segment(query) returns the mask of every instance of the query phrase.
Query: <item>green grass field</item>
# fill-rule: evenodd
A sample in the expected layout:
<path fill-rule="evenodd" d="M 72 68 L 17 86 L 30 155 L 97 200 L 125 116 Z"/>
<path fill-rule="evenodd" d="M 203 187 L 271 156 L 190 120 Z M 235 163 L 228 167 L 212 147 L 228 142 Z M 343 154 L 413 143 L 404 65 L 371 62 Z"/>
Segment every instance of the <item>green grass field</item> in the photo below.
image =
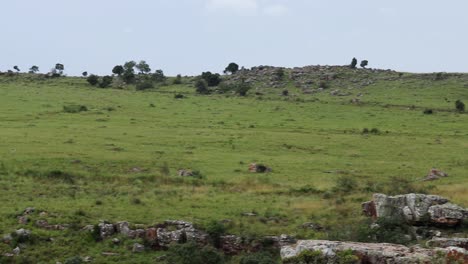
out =
<path fill-rule="evenodd" d="M 434 81 L 410 75 L 397 81 L 380 81 L 364 88 L 350 90 L 351 96 L 331 96 L 328 91 L 306 96 L 289 83 L 290 97 L 279 96 L 282 90 L 264 89 L 264 96 L 196 95 L 191 84 L 173 85 L 142 91 L 91 88 L 84 79 L 72 77 L 38 81 L 22 77 L 0 77 L 0 234 L 6 234 L 22 227 L 15 217 L 28 206 L 47 212 L 49 223 L 70 224 L 79 227 L 105 220 L 115 222 L 125 220 L 133 223 L 150 225 L 170 218 L 191 221 L 201 226 L 212 220 L 230 219 L 229 232 L 249 236 L 291 234 L 306 238 L 330 238 L 332 231 L 360 219 L 360 203 L 369 199 L 374 191 L 394 192 L 402 188 L 398 178 L 413 182 L 413 187 L 444 196 L 461 205 L 468 206 L 468 159 L 468 114 L 454 112 L 454 102 L 459 99 L 468 103 L 468 75 Z M 35 228 L 32 222 L 25 227 L 43 237 L 54 237 L 54 242 L 40 241 L 21 253 L 42 263 L 54 263 L 76 255 L 93 257 L 97 262 L 147 263 L 160 253 L 147 253 L 135 256 L 124 245 L 116 248 L 109 243 L 90 241 L 77 227 L 64 231 L 46 231 Z M 339 177 L 354 178 L 359 185 L 348 194 L 338 194 L 332 191 Z M 435 182 L 419 182 L 433 166 L 445 171 L 451 176 Z M 273 172 L 266 174 L 251 174 L 247 167 L 253 161 L 271 166 Z M 203 175 L 203 179 L 188 179 L 177 176 L 177 170 L 183 168 L 197 170 Z M 299 228 L 304 222 L 318 222 L 329 231 L 315 232 Z M 63 107 L 71 104 L 85 105 L 89 111 L 77 113 L 65 113 Z M 122 253 L 118 258 L 101 257 L 100 252 L 108 250 Z M 378 128 L 380 134 L 361 134 L 364 128 Z M 361 104 L 351 104 L 350 99 L 362 93 Z M 8 245 L 0 244 L 0 253 L 12 250 Z M 431 116 L 422 113 L 427 107 L 436 110 Z M 185 94 L 185 99 L 174 99 L 175 92 Z M 256 212 L 257 217 L 241 216 L 246 212 Z"/>

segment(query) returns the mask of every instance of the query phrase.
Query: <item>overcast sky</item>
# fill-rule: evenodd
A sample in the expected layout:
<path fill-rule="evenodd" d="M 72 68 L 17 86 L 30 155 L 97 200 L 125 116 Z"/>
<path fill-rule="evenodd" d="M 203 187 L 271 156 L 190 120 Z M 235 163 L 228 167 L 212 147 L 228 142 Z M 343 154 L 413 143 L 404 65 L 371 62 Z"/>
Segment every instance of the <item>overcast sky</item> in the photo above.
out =
<path fill-rule="evenodd" d="M 348 64 L 353 57 L 369 60 L 369 67 L 418 72 L 451 71 L 468 72 L 468 0 L 392 0 L 210 0 L 1 0 L 0 11 L 1 36 L 0 40 L 0 72 L 18 65 L 22 71 L 33 65 L 39 65 L 41 72 L 47 71 L 58 62 L 63 63 L 67 74 L 76 75 L 84 71 L 100 74 L 109 74 L 113 66 L 129 60 L 146 60 L 153 69 L 162 69 L 169 75 L 181 74 L 186 75 L 198 74 L 205 71 L 221 72 L 229 62 L 236 62 L 242 66 L 271 65 L 288 67 L 321 64 L 325 65 Z"/>

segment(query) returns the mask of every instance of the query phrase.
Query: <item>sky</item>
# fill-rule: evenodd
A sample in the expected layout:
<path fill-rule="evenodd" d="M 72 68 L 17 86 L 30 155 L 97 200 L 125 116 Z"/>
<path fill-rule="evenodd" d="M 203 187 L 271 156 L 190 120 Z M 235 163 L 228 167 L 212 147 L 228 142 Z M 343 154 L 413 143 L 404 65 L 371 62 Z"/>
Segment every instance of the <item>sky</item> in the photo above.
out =
<path fill-rule="evenodd" d="M 0 41 L 0 71 L 6 71 L 16 65 L 24 72 L 33 65 L 39 66 L 41 72 L 47 72 L 57 63 L 65 64 L 65 73 L 69 75 L 79 75 L 84 71 L 101 75 L 110 74 L 113 67 L 130 60 L 146 60 L 153 70 L 162 69 L 168 75 L 197 75 L 203 71 L 222 72 L 231 61 L 247 68 L 260 65 L 292 67 L 310 65 L 348 65 L 352 58 L 369 60 L 369 67 L 412 72 L 468 72 L 468 0 L 385 0 L 156 0 L 0 0 L 0 23 L 2 27 Z"/>

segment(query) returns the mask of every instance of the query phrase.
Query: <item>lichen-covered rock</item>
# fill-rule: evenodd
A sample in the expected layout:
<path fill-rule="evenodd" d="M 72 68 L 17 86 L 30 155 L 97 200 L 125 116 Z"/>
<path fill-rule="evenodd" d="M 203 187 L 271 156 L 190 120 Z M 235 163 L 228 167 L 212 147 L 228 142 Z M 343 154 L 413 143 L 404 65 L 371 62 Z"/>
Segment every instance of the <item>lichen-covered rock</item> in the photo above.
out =
<path fill-rule="evenodd" d="M 99 227 L 100 235 L 101 239 L 104 239 L 111 236 L 115 233 L 115 228 L 113 224 L 110 224 L 102 222 L 97 226 Z"/>
<path fill-rule="evenodd" d="M 468 210 L 456 205 L 449 203 L 448 199 L 436 195 L 414 194 L 409 194 L 393 196 L 389 196 L 382 194 L 373 194 L 373 200 L 362 204 L 363 211 L 366 215 L 375 218 L 391 218 L 397 220 L 406 221 L 407 223 L 416 225 L 421 224 L 434 224 L 446 226 L 452 226 L 460 224 L 465 219 L 468 217 Z"/>
<path fill-rule="evenodd" d="M 434 238 L 430 240 L 425 244 L 429 247 L 435 247 L 444 248 L 453 247 L 462 248 L 466 250 L 468 250 L 468 238 Z"/>
<path fill-rule="evenodd" d="M 281 256 L 283 260 L 299 256 L 303 251 L 320 251 L 328 263 L 335 263 L 337 259 L 337 253 L 345 251 L 350 251 L 359 258 L 360 263 L 378 264 L 383 263 L 401 264 L 416 263 L 433 263 L 440 259 L 445 260 L 451 254 L 457 254 L 457 259 L 463 262 L 467 257 L 465 249 L 459 248 L 451 248 L 443 249 L 439 248 L 433 249 L 427 249 L 419 247 L 415 247 L 409 248 L 405 246 L 385 243 L 368 243 L 346 242 L 315 240 L 303 240 L 294 245 L 281 247 Z"/>

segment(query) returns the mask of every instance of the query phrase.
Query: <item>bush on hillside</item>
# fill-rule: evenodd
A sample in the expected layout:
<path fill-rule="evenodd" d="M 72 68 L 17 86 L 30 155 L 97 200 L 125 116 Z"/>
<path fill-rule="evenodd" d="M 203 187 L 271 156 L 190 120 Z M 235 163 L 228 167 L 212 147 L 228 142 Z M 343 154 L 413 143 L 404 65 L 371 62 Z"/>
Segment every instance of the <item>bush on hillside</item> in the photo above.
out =
<path fill-rule="evenodd" d="M 99 83 L 99 87 L 102 88 L 106 88 L 110 86 L 112 84 L 113 78 L 112 76 L 103 76 L 100 82 Z"/>
<path fill-rule="evenodd" d="M 175 78 L 173 82 L 173 84 L 178 85 L 178 84 L 182 84 L 182 78 L 181 74 L 178 74 Z"/>
<path fill-rule="evenodd" d="M 202 79 L 198 79 L 195 84 L 196 92 L 200 94 L 209 94 L 210 92 L 209 88 L 208 90 L 208 85 L 206 81 L 207 80 Z"/>
<path fill-rule="evenodd" d="M 178 244 L 171 246 L 167 252 L 166 259 L 166 263 L 171 264 L 177 263 L 178 264 L 221 264 L 225 263 L 224 257 L 215 249 L 211 247 L 200 248 L 194 243 L 187 243 L 183 244 Z"/>
<path fill-rule="evenodd" d="M 69 104 L 71 105 L 64 105 L 63 107 L 63 111 L 67 113 L 77 113 L 81 112 L 88 111 L 87 107 L 83 105 Z"/>
<path fill-rule="evenodd" d="M 140 91 L 154 88 L 154 85 L 152 81 L 150 80 L 141 80 L 137 82 L 136 86 L 136 90 Z"/>
<path fill-rule="evenodd" d="M 465 105 L 461 100 L 457 100 L 455 103 L 456 110 L 460 112 L 464 112 L 465 110 Z"/>
<path fill-rule="evenodd" d="M 92 74 L 87 77 L 87 82 L 93 86 L 97 85 L 99 82 L 99 77 L 96 75 Z"/>
<path fill-rule="evenodd" d="M 214 74 L 208 71 L 209 72 L 204 72 L 201 74 L 201 78 L 205 80 L 208 86 L 208 87 L 212 87 L 217 86 L 221 83 L 221 78 L 219 74 Z"/>

